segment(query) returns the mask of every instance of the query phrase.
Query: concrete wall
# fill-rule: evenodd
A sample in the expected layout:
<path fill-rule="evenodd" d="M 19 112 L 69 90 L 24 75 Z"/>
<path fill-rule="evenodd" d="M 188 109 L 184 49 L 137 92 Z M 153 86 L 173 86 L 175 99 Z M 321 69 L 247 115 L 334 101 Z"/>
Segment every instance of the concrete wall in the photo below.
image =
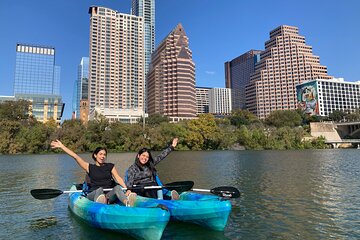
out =
<path fill-rule="evenodd" d="M 315 137 L 324 136 L 327 141 L 341 141 L 341 138 L 339 134 L 336 129 L 336 125 L 331 122 L 327 123 L 323 122 L 312 122 L 311 124 L 310 122 L 311 136 Z"/>

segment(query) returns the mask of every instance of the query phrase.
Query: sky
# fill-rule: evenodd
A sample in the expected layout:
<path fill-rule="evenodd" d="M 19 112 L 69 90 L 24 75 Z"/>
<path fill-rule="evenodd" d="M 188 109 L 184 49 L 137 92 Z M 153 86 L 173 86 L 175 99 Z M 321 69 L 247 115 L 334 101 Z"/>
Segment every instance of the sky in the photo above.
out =
<path fill-rule="evenodd" d="M 156 0 L 156 46 L 175 28 L 178 23 L 182 24 L 189 39 L 189 46 L 192 51 L 196 69 L 196 86 L 203 87 L 225 87 L 224 63 L 231 60 L 252 49 L 264 50 L 264 44 L 269 38 L 269 32 L 280 25 L 287 25 L 299 27 L 299 34 L 305 37 L 306 44 L 313 47 L 313 54 L 319 56 L 321 64 L 327 66 L 329 75 L 336 77 L 341 77 L 350 82 L 360 81 L 360 1 L 356 0 L 259 0 L 255 1 L 245 0 Z M 56 65 L 61 66 L 60 93 L 65 103 L 63 119 L 71 119 L 73 87 L 77 76 L 77 68 L 82 57 L 89 56 L 89 17 L 88 10 L 90 6 L 101 6 L 110 8 L 123 13 L 130 13 L 131 0 L 1 0 L 2 10 L 0 16 L 0 96 L 13 96 L 16 50 L 16 43 L 22 43 L 51 46 L 56 48 Z"/>

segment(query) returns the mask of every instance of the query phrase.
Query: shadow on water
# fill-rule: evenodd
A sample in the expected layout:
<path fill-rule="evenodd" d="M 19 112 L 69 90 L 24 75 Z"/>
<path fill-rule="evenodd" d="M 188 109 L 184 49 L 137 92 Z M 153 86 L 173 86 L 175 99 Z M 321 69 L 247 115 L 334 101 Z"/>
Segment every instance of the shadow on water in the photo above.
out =
<path fill-rule="evenodd" d="M 224 235 L 224 232 L 214 231 L 204 228 L 194 224 L 178 222 L 169 222 L 163 234 L 162 239 L 167 239 L 171 240 L 176 239 L 188 240 L 197 239 L 203 239 L 222 240 L 226 240 L 230 239 L 228 238 Z"/>

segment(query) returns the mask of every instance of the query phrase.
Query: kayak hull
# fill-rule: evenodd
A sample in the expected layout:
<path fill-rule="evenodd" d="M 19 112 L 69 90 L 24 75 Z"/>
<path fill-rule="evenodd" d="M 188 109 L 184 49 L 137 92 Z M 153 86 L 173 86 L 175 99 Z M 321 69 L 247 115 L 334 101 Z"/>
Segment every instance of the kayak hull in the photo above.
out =
<path fill-rule="evenodd" d="M 231 210 L 231 202 L 229 201 L 213 195 L 200 194 L 192 192 L 185 192 L 180 194 L 180 200 L 164 200 L 149 198 L 138 196 L 135 202 L 135 206 L 140 207 L 151 207 L 156 206 L 160 204 L 165 205 L 169 210 L 171 216 L 169 220 L 175 221 L 179 221 L 191 223 L 195 224 L 214 230 L 218 231 L 222 231 L 225 229 Z"/>
<path fill-rule="evenodd" d="M 127 207 L 117 204 L 106 205 L 108 204 L 97 203 L 89 200 L 80 193 L 71 193 L 69 196 L 69 207 L 74 214 L 87 223 L 95 227 L 107 230 L 115 231 L 127 234 L 139 239 L 161 239 L 162 234 L 169 220 L 170 216 L 169 212 L 155 206 L 150 208 L 132 207 Z M 77 190 L 74 186 L 70 190 Z"/>

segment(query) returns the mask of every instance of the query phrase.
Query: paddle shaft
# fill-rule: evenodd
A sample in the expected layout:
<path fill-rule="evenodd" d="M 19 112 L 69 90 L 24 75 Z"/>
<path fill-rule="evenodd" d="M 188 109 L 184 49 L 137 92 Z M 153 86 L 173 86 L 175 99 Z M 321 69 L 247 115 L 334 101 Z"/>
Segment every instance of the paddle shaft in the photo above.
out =
<path fill-rule="evenodd" d="M 195 191 L 204 192 L 211 192 L 211 190 L 207 189 L 198 189 L 194 188 L 191 190 Z"/>
<path fill-rule="evenodd" d="M 222 187 L 218 187 L 210 189 L 199 189 L 195 188 L 191 189 L 194 191 L 207 192 L 226 198 L 236 198 L 240 197 L 240 193 L 239 190 L 234 187 L 226 186 L 220 186 Z"/>
<path fill-rule="evenodd" d="M 146 186 L 141 188 L 145 189 L 161 189 L 164 187 L 162 186 Z M 83 192 L 83 190 L 70 190 L 66 191 L 61 191 L 65 194 L 79 192 Z M 113 189 L 111 188 L 107 189 L 102 189 L 105 191 L 110 191 Z M 128 188 L 122 188 L 122 190 L 128 190 Z M 136 189 L 137 186 L 134 186 L 134 188 L 129 188 L 132 189 Z"/>

